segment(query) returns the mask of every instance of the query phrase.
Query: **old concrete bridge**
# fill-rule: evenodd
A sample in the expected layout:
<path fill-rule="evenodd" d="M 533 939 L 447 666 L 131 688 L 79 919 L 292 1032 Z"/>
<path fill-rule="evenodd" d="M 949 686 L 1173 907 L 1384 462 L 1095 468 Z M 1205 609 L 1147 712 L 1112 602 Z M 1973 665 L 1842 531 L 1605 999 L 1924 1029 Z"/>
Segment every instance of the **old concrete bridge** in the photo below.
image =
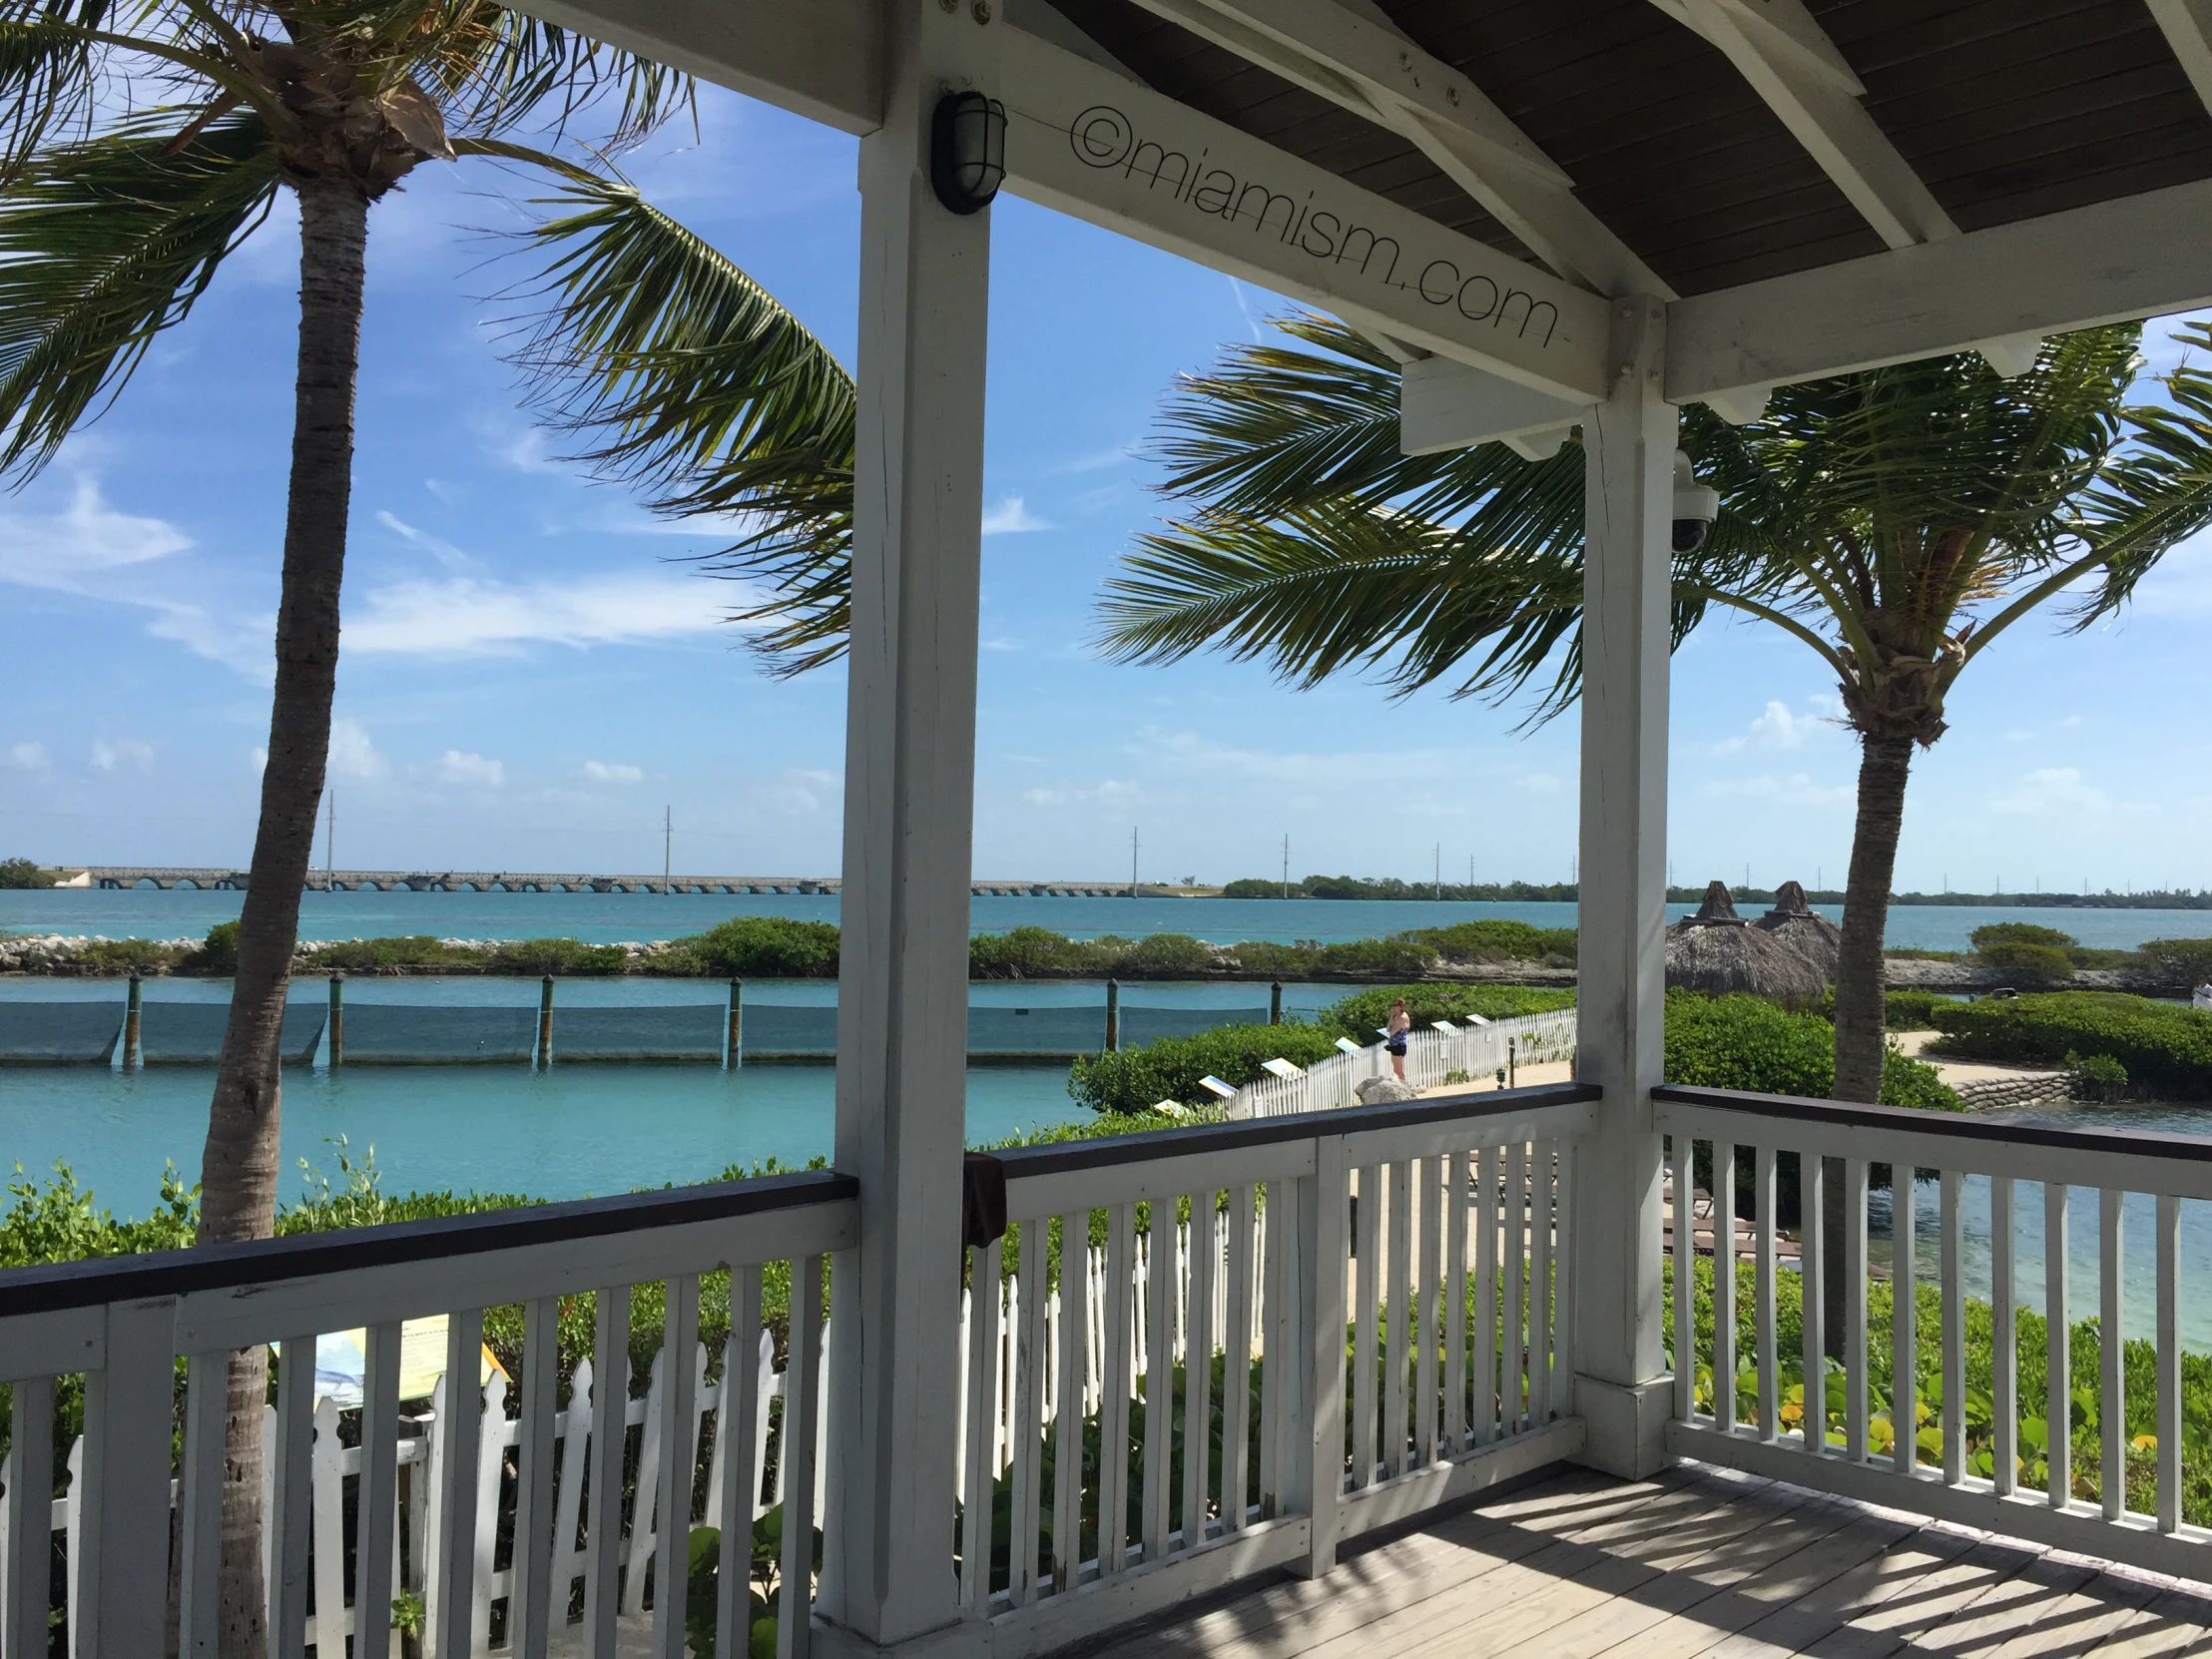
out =
<path fill-rule="evenodd" d="M 838 894 L 842 881 L 835 877 L 697 875 L 671 876 L 492 870 L 386 870 L 310 871 L 305 885 L 308 891 L 430 891 L 629 892 L 723 894 Z M 90 866 L 59 884 L 112 889 L 138 887 L 244 890 L 250 884 L 247 870 L 216 867 Z M 1092 881 L 977 879 L 970 884 L 973 896 L 1129 896 L 1130 884 Z"/>

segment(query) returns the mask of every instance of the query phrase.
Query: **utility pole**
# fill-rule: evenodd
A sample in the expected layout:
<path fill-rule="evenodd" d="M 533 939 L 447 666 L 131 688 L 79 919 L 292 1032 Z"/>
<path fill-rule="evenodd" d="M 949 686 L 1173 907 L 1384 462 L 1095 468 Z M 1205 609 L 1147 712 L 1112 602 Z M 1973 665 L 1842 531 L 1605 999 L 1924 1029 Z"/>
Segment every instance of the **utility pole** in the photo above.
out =
<path fill-rule="evenodd" d="M 1286 831 L 1283 842 L 1282 865 L 1282 896 L 1287 900 L 1289 883 L 1288 877 L 1290 850 L 1290 837 Z"/>
<path fill-rule="evenodd" d="M 326 890 L 334 890 L 334 830 L 335 795 L 334 788 L 329 792 L 328 799 L 326 839 Z"/>
<path fill-rule="evenodd" d="M 1432 876 L 1434 898 L 1440 901 L 1440 842 L 1435 843 Z"/>
<path fill-rule="evenodd" d="M 670 888 L 672 869 L 672 807 L 664 805 L 664 893 Z"/>
<path fill-rule="evenodd" d="M 1138 827 L 1132 826 L 1132 875 L 1130 891 L 1132 899 L 1138 896 L 1138 853 L 1139 843 Z"/>

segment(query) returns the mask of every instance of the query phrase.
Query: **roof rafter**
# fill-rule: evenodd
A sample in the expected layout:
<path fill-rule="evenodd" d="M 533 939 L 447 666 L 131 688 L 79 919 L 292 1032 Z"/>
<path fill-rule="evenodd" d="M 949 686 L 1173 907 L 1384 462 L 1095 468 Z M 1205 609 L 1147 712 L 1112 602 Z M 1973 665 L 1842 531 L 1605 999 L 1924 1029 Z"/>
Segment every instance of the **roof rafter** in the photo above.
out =
<path fill-rule="evenodd" d="M 2212 110 L 2212 0 L 2146 0 L 2147 6 L 2202 103 Z"/>

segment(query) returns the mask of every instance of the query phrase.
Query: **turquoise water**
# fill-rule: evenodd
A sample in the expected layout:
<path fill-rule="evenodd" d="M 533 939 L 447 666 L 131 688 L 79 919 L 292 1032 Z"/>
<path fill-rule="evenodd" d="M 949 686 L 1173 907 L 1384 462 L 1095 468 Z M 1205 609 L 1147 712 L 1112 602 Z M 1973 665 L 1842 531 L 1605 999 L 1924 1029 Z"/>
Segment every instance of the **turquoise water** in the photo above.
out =
<path fill-rule="evenodd" d="M 430 933 L 442 937 L 501 938 L 570 935 L 593 943 L 666 937 L 702 930 L 730 916 L 770 914 L 835 922 L 839 903 L 833 896 L 600 893 L 342 892 L 303 895 L 300 930 L 309 939 Z M 1493 904 L 1382 901 L 981 897 L 971 900 L 971 926 L 977 932 L 1001 932 L 1019 925 L 1040 925 L 1075 937 L 1179 931 L 1214 940 L 1345 941 L 1481 917 L 1517 919 L 1544 926 L 1573 926 L 1576 906 L 1568 903 Z M 238 892 L 140 889 L 0 890 L 0 929 L 170 938 L 203 935 L 211 925 L 237 917 L 244 897 Z M 1893 947 L 1964 949 L 1971 929 L 1996 920 L 2022 920 L 2062 928 L 2090 947 L 2128 949 L 2148 938 L 2212 936 L 2212 911 L 1897 906 L 1890 911 L 1886 941 Z M 1692 906 L 1676 905 L 1669 915 L 1687 914 Z"/>

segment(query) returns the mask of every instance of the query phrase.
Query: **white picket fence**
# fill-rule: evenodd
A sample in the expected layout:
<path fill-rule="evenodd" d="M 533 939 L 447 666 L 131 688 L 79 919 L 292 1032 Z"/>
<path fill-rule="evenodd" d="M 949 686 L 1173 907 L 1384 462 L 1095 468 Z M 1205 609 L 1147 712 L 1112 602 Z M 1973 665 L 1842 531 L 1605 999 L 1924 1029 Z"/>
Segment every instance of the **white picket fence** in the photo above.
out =
<path fill-rule="evenodd" d="M 443 1398 L 447 1379 L 439 1379 L 429 1412 L 400 1417 L 400 1502 L 394 1506 L 392 1560 L 400 1564 L 400 1587 L 424 1601 L 423 1654 L 436 1659 L 436 1579 L 428 1565 L 439 1558 L 437 1491 L 445 1449 Z M 359 1415 L 326 1397 L 317 1400 L 312 1421 L 310 1546 L 315 1613 L 306 1620 L 306 1642 L 316 1646 L 321 1608 L 342 1607 L 341 1631 L 350 1637 L 354 1626 L 342 1548 L 321 1548 L 323 1540 L 342 1538 L 357 1508 L 347 1480 L 360 1474 L 361 1449 L 341 1441 L 341 1420 Z M 484 1387 L 477 1479 L 472 1657 L 507 1651 L 492 1645 L 492 1607 L 513 1589 L 512 1567 L 495 1568 L 497 1537 L 514 1522 L 514 1483 L 508 1453 L 516 1444 L 518 1423 L 507 1415 L 509 1379 L 496 1369 Z M 595 1380 L 588 1356 L 575 1366 L 568 1406 L 554 1419 L 559 1458 L 554 1514 L 556 1549 L 550 1611 L 553 1630 L 566 1626 L 576 1581 L 586 1573 L 586 1550 L 577 1547 Z M 647 1395 L 627 1400 L 624 1425 L 641 1429 L 632 1524 L 617 1552 L 624 1572 L 620 1611 L 631 1616 L 643 1612 L 648 1566 L 656 1551 L 657 1484 L 665 1413 L 664 1350 L 653 1359 Z M 786 1373 L 776 1369 L 773 1340 L 765 1329 L 758 1336 L 754 1423 L 745 1443 L 755 1518 L 783 1500 L 786 1457 L 771 1454 L 776 1431 L 770 1406 L 785 1394 Z M 715 1422 L 704 1513 L 710 1519 L 721 1514 L 730 1438 L 720 1431 L 720 1406 L 741 1349 L 735 1338 L 725 1348 L 722 1382 L 707 1383 L 707 1348 L 694 1345 L 694 1446 L 705 1444 L 704 1425 Z M 81 1435 L 70 1449 L 68 1493 L 52 1502 L 50 1527 L 67 1539 L 69 1647 L 77 1652 L 77 1548 L 84 1441 Z M 822 1514 L 827 1412 L 818 1414 L 814 1514 Z M 264 1514 L 274 1513 L 275 1457 L 264 1463 Z M 265 1407 L 265 1447 L 276 1445 L 276 1408 Z M 0 1461 L 0 1489 L 13 1487 L 13 1452 Z M 265 1578 L 271 1567 L 273 1528 L 263 1528 Z M 7 1555 L 7 1509 L 0 1506 L 0 1558 Z"/>
<path fill-rule="evenodd" d="M 1439 1021 L 1427 1029 L 1408 1032 L 1405 1080 L 1416 1088 L 1441 1087 L 1455 1071 L 1477 1084 L 1507 1065 L 1509 1052 L 1517 1063 L 1533 1064 L 1569 1060 L 1575 1050 L 1577 1013 L 1572 1009 L 1496 1020 Z M 1359 1104 L 1355 1091 L 1360 1080 L 1385 1074 L 1389 1059 L 1381 1041 L 1364 1047 L 1341 1039 L 1338 1053 L 1303 1070 L 1282 1059 L 1271 1063 L 1271 1075 L 1238 1090 L 1226 1105 L 1232 1120 L 1347 1108 Z"/>
<path fill-rule="evenodd" d="M 1007 1273 L 997 1283 L 1000 1319 L 994 1328 L 1001 1353 L 995 1367 L 989 1471 L 993 1480 L 1006 1472 L 1014 1455 L 1012 1426 L 1015 1410 L 1016 1356 L 1022 1303 L 1021 1274 Z M 1106 1295 L 1108 1251 L 1098 1244 L 1086 1246 L 1085 1326 L 1079 1417 L 1098 1413 L 1105 1398 L 1104 1357 L 1117 1349 L 1102 1326 L 1113 1300 Z M 1132 1257 L 1131 1331 L 1122 1335 L 1137 1376 L 1149 1367 L 1148 1334 L 1151 1330 L 1151 1252 L 1156 1233 L 1136 1235 Z M 1189 1287 L 1193 1282 L 1188 1221 L 1174 1229 L 1174 1303 L 1165 1326 L 1172 1364 L 1184 1364 L 1190 1329 Z M 1042 1421 L 1056 1421 L 1060 1408 L 1062 1293 L 1057 1285 L 1047 1294 Z M 1219 1334 L 1228 1328 L 1231 1305 L 1228 1236 L 1215 1229 L 1216 1270 L 1198 1281 L 1211 1287 L 1212 1315 L 1205 1328 Z M 1243 1306 L 1258 1306 L 1265 1257 L 1266 1213 L 1264 1207 L 1256 1220 L 1251 1295 Z M 973 1292 L 962 1292 L 960 1353 L 968 1354 Z M 965 1491 L 966 1436 L 956 1451 L 956 1487 Z M 967 1379 L 964 1371 L 961 1380 L 961 1421 L 967 1421 Z M 1256 1335 L 1252 1352 L 1261 1352 Z"/>

